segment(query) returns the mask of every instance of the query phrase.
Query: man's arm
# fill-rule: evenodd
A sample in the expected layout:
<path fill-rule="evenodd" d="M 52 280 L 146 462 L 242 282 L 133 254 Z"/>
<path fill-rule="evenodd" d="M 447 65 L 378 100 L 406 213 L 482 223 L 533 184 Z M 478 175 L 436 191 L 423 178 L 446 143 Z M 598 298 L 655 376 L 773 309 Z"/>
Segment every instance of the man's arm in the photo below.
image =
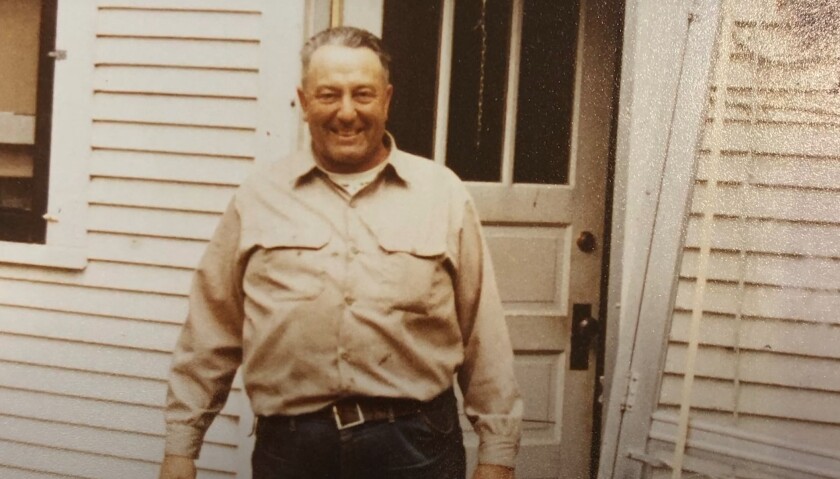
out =
<path fill-rule="evenodd" d="M 513 370 L 513 352 L 489 254 L 481 232 L 481 227 L 473 202 L 469 200 L 465 203 L 459 245 L 457 275 L 455 285 L 458 314 L 465 347 L 465 359 L 458 375 L 459 384 L 464 395 L 465 411 L 479 437 L 477 478 L 503 478 L 512 476 L 521 433 L 522 403 Z"/>
<path fill-rule="evenodd" d="M 240 220 L 233 200 L 224 214 L 195 274 L 191 288 L 189 313 L 174 351 L 165 411 L 166 426 L 165 465 L 183 471 L 184 459 L 190 460 L 198 457 L 204 435 L 215 417 L 226 401 L 235 372 L 241 360 L 243 308 L 242 277 L 245 259 L 239 254 Z"/>

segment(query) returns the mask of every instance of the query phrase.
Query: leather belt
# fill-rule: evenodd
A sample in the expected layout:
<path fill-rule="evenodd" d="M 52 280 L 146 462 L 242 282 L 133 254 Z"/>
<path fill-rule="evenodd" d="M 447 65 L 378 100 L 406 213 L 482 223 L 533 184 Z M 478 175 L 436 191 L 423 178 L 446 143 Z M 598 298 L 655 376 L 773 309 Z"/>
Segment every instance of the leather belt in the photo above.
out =
<path fill-rule="evenodd" d="M 443 409 L 448 404 L 456 404 L 453 390 L 451 388 L 429 401 L 420 401 L 411 399 L 397 398 L 367 397 L 352 397 L 344 398 L 323 409 L 310 413 L 293 416 L 278 415 L 261 417 L 260 420 L 270 423 L 274 422 L 303 421 L 310 419 L 332 419 L 339 430 L 347 429 L 369 422 L 387 420 L 392 421 L 396 418 L 404 416 Z"/>

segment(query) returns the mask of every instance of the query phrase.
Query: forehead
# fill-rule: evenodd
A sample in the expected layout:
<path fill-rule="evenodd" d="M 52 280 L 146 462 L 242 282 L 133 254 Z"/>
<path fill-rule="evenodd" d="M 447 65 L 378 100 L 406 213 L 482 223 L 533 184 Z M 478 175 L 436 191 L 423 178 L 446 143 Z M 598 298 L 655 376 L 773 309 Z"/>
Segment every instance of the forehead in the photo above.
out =
<path fill-rule="evenodd" d="M 371 50 L 367 48 L 354 48 L 336 45 L 323 45 L 313 52 L 305 77 L 307 83 L 321 84 L 327 82 L 343 81 L 372 82 L 385 80 L 384 70 L 378 56 Z"/>

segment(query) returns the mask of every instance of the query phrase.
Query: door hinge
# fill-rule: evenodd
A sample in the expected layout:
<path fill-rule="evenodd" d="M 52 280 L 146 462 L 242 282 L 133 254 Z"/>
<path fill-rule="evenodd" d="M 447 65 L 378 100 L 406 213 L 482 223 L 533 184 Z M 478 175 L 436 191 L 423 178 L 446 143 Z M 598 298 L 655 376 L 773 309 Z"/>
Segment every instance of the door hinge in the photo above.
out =
<path fill-rule="evenodd" d="M 622 411 L 632 410 L 635 404 L 636 398 L 638 391 L 638 387 L 639 377 L 638 373 L 634 371 L 630 371 L 630 375 L 628 384 L 626 392 L 623 400 L 621 406 Z"/>

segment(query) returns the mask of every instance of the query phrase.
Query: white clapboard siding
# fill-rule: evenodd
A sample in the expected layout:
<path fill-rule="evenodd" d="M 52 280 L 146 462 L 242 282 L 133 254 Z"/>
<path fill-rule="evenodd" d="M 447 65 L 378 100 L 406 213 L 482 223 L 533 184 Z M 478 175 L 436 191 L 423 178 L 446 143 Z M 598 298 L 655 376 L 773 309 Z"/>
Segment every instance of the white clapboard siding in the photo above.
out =
<path fill-rule="evenodd" d="M 96 92 L 119 92 L 157 94 L 177 96 L 193 96 L 250 99 L 257 99 L 260 75 L 255 71 L 190 69 L 147 66 L 131 66 L 103 65 L 96 69 L 94 76 L 94 88 Z"/>
<path fill-rule="evenodd" d="M 150 462 L 157 462 L 160 458 L 163 442 L 161 437 L 150 435 L 125 432 L 73 425 L 0 415 L 0 440 L 8 440 L 31 444 L 42 442 L 47 447 Z M 199 467 L 222 471 L 233 472 L 231 466 L 235 461 L 236 448 L 228 445 L 207 444 L 202 450 L 201 457 L 198 462 Z"/>
<path fill-rule="evenodd" d="M 704 312 L 700 327 L 700 344 L 706 345 L 733 348 L 737 343 L 741 349 L 756 350 L 786 354 L 827 358 L 840 360 L 840 326 L 824 323 L 805 323 L 797 321 L 751 317 L 747 316 L 736 321 L 734 315 L 724 315 Z M 670 339 L 676 343 L 688 342 L 691 312 L 681 309 L 674 313 Z"/>
<path fill-rule="evenodd" d="M 235 190 L 233 186 L 223 185 L 193 184 L 127 179 L 100 178 L 93 178 L 90 184 L 90 203 L 171 210 L 220 213 L 225 210 Z"/>
<path fill-rule="evenodd" d="M 837 313 L 840 309 L 840 295 L 835 291 L 814 291 L 810 290 L 770 287 L 747 284 L 741 292 L 737 283 L 711 281 L 706 286 L 703 307 L 705 311 L 733 314 L 739 313 L 756 317 L 798 320 L 805 322 L 821 322 L 839 325 L 840 319 Z M 684 279 L 679 281 L 675 306 L 680 309 L 692 310 L 695 284 L 693 280 Z"/>
<path fill-rule="evenodd" d="M 840 258 L 840 225 L 833 225 L 758 219 L 743 219 L 731 217 L 715 217 L 713 225 L 712 247 L 717 249 L 736 250 L 744 249 L 745 251 L 780 254 L 816 256 L 830 258 Z M 702 217 L 694 215 L 689 219 L 685 247 L 694 248 L 699 247 L 701 225 Z"/>
<path fill-rule="evenodd" d="M 91 250 L 88 260 L 102 260 L 123 263 L 180 267 L 190 269 L 195 268 L 204 252 L 206 245 L 205 241 L 183 240 L 168 238 L 144 237 L 127 235 L 103 233 L 89 233 L 88 239 Z"/>
<path fill-rule="evenodd" d="M 726 252 L 716 251 L 710 255 L 707 277 L 716 280 L 737 282 L 742 279 L 746 283 L 809 289 L 840 291 L 840 258 L 825 258 L 802 256 L 788 256 L 761 254 L 748 254 L 742 259 L 738 252 L 730 251 Z M 699 251 L 692 249 L 685 251 L 682 264 L 681 277 L 696 278 L 698 271 Z"/>
<path fill-rule="evenodd" d="M 257 130 L 263 127 L 265 113 L 258 110 L 257 100 L 265 97 L 266 84 L 259 74 L 267 57 L 261 40 L 267 31 L 263 17 L 265 0 L 90 0 L 98 6 L 92 41 L 93 72 L 87 109 L 90 117 L 89 189 L 78 193 L 87 199 L 87 267 L 79 271 L 0 264 L 0 451 L 0 477 L 82 477 L 86 478 L 155 477 L 163 451 L 164 425 L 162 412 L 172 351 L 187 313 L 187 294 L 194 269 L 236 186 L 249 174 L 258 151 Z M 249 411 L 238 379 L 230 399 L 208 432 L 199 465 L 202 478 L 233 478 L 241 458 L 242 431 L 238 416 Z"/>
<path fill-rule="evenodd" d="M 207 156 L 183 154 L 174 154 L 119 150 L 97 149 L 91 152 L 90 175 L 120 178 L 151 179 L 155 180 L 218 184 L 223 185 L 239 185 L 253 166 L 251 161 L 228 157 Z"/>
<path fill-rule="evenodd" d="M 256 100 L 231 98 L 209 98 L 196 96 L 184 97 L 165 95 L 113 93 L 96 93 L 93 98 L 93 120 L 103 122 L 109 121 L 166 124 L 189 126 L 199 126 L 255 130 L 257 106 Z"/>
<path fill-rule="evenodd" d="M 70 313 L 62 311 L 53 311 L 7 306 L 0 306 L 3 332 L 16 335 L 105 346 L 123 348 L 136 358 L 141 353 L 149 362 L 136 365 L 144 367 L 140 372 L 159 371 L 167 366 L 169 359 L 168 354 L 174 347 L 181 325 L 148 321 Z M 80 367 L 66 362 L 72 359 L 68 356 L 65 362 L 56 365 L 96 371 L 101 366 L 113 366 L 113 364 L 85 364 Z M 100 349 L 86 351 L 76 351 L 75 354 L 100 353 L 106 350 Z M 145 376 L 135 373 L 127 372 L 122 373 L 162 379 L 161 375 Z M 47 344 L 32 344 L 41 347 L 45 355 L 48 348 Z M 120 372 L 107 369 L 101 372 Z M 83 358 L 71 358 L 77 360 Z"/>
<path fill-rule="evenodd" d="M 837 393 L 817 390 L 754 384 L 742 382 L 736 387 L 732 381 L 718 380 L 696 377 L 691 402 L 692 407 L 703 409 L 722 411 L 737 411 L 747 414 L 794 419 L 804 421 L 840 425 L 840 401 L 837 401 Z M 665 373 L 662 381 L 660 403 L 668 405 L 678 405 L 680 402 L 683 377 Z"/>
<path fill-rule="evenodd" d="M 840 185 L 840 159 L 809 158 L 803 157 L 785 157 L 765 155 L 756 155 L 749 159 L 745 153 L 740 154 L 725 154 L 720 157 L 721 166 L 717 176 L 718 181 L 730 183 L 743 183 L 749 181 L 750 185 L 796 187 L 818 189 L 838 189 Z M 708 166 L 711 161 L 707 151 L 699 156 L 698 179 L 709 180 Z"/>
<path fill-rule="evenodd" d="M 827 391 L 836 393 L 840 392 L 840 360 L 836 359 L 783 355 L 773 351 L 757 351 L 742 349 L 736 352 L 728 348 L 703 348 L 698 354 L 696 376 L 714 379 L 733 380 L 737 378 L 740 382 Z M 669 349 L 665 365 L 665 372 L 675 374 L 683 374 L 685 370 L 686 346 L 682 344 L 675 344 Z"/>
<path fill-rule="evenodd" d="M 164 39 L 147 39 L 106 37 L 97 39 L 94 55 L 97 66 L 110 65 L 167 66 L 181 68 L 198 68 L 249 71 L 257 71 L 259 50 L 257 45 L 246 42 L 225 42 L 224 48 L 220 48 L 220 42 L 214 41 Z"/>
<path fill-rule="evenodd" d="M 732 31 L 723 32 L 722 40 L 731 43 L 733 54 L 717 61 L 702 143 L 698 155 L 698 167 L 661 385 L 659 410 L 677 412 L 682 398 L 695 289 L 699 276 L 706 279 L 699 335 L 699 350 L 693 366 L 696 375 L 690 397 L 692 419 L 709 419 L 721 425 L 819 448 L 840 441 L 840 284 L 840 97 L 837 93 L 839 49 L 824 50 L 817 56 L 804 50 L 776 0 L 728 1 L 735 22 Z M 713 212 L 710 255 L 705 270 L 699 270 L 703 212 Z M 709 184 L 718 181 L 714 199 L 709 197 Z"/>
<path fill-rule="evenodd" d="M 42 268 L 10 265 L 0 270 L 0 278 L 25 280 L 36 282 L 75 285 L 147 293 L 157 293 L 178 296 L 187 296 L 192 276 L 192 270 L 184 268 L 177 268 L 97 261 L 90 261 L 85 269 L 81 271 L 55 270 L 46 270 Z"/>
<path fill-rule="evenodd" d="M 9 456 L 6 462 L 11 466 L 27 471 L 44 472 L 52 472 L 62 477 L 93 479 L 128 478 L 135 478 L 156 477 L 160 465 L 156 462 L 142 461 L 125 459 L 98 454 L 85 453 L 57 448 L 44 447 L 30 444 L 0 440 L 0 448 Z M 234 473 L 204 469 L 199 477 L 209 479 L 229 479 L 235 477 Z"/>
<path fill-rule="evenodd" d="M 840 225 L 840 190 L 805 189 L 799 188 L 775 188 L 754 186 L 747 189 L 742 188 L 738 185 L 719 184 L 713 209 L 716 214 L 736 216 L 794 221 L 825 223 Z M 706 194 L 706 184 L 700 183 L 695 186 L 692 202 L 692 212 L 699 213 L 705 210 L 710 199 Z"/>
<path fill-rule="evenodd" d="M 194 39 L 217 39 L 241 41 L 259 42 L 260 24 L 260 11 L 225 11 L 215 12 L 207 10 L 120 8 L 100 8 L 97 25 L 97 36 L 181 38 Z"/>
<path fill-rule="evenodd" d="M 166 432 L 160 407 L 150 407 L 67 396 L 37 391 L 11 389 L 0 386 L 0 403 L 4 404 L 4 415 L 30 418 L 44 421 L 48 421 L 161 436 Z M 237 445 L 238 424 L 236 418 L 226 415 L 219 415 L 213 423 L 206 436 L 207 442 L 228 445 Z"/>
<path fill-rule="evenodd" d="M 0 305 L 19 306 L 77 313 L 88 313 L 94 315 L 133 319 L 141 319 L 180 324 L 187 314 L 187 302 L 184 297 L 159 294 L 152 295 L 148 294 L 110 289 L 4 279 L 0 277 Z"/>
<path fill-rule="evenodd" d="M 106 121 L 95 121 L 92 130 L 92 147 L 97 148 L 107 148 L 165 152 L 253 158 L 255 153 L 254 131 L 250 129 L 184 126 L 133 123 L 135 122 L 121 123 Z"/>
<path fill-rule="evenodd" d="M 746 430 L 771 437 L 781 438 L 786 441 L 804 444 L 814 444 L 831 447 L 832 445 L 840 443 L 840 428 L 832 424 L 804 422 L 783 418 L 776 418 L 750 415 L 741 413 L 736 417 L 730 412 L 724 412 L 704 410 L 696 410 L 692 412 L 692 418 L 727 426 L 735 425 Z M 663 405 L 659 410 L 669 413 L 677 413 L 677 408 Z"/>
<path fill-rule="evenodd" d="M 157 210 L 145 209 L 137 207 L 126 207 L 92 204 L 88 210 L 88 230 L 92 232 L 117 233 L 132 235 L 182 239 L 207 240 L 211 237 L 218 224 L 220 213 L 211 213 Z"/>

